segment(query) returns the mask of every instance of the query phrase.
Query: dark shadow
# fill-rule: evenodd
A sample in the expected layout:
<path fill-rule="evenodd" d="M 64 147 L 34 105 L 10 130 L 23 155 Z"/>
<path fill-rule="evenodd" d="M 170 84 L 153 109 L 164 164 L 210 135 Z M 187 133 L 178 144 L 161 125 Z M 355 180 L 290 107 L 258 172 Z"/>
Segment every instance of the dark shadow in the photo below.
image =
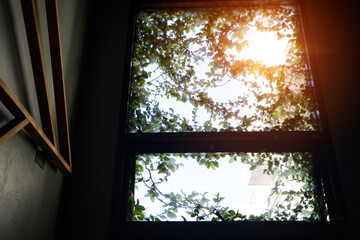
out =
<path fill-rule="evenodd" d="M 11 0 L 7 1 L 3 1 L 1 14 L 5 14 L 5 20 L 10 19 L 3 25 L 8 26 L 7 33 L 8 31 L 9 44 L 10 42 L 9 48 L 11 48 L 11 52 L 15 53 L 13 56 L 13 63 L 11 64 L 14 68 L 15 78 L 14 80 L 15 84 L 18 88 L 19 96 L 23 96 L 22 103 L 27 110 L 30 107 L 28 89 L 27 91 L 24 75 L 24 71 L 20 57 L 19 44 L 21 37 L 16 35 L 15 28 L 13 11 L 9 3 Z M 6 81 L 6 79 L 3 80 Z"/>

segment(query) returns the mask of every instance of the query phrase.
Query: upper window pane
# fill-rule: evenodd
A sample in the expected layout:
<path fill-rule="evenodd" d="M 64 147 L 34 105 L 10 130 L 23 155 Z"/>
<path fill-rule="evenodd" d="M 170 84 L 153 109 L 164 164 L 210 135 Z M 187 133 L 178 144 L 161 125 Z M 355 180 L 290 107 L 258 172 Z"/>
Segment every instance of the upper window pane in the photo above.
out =
<path fill-rule="evenodd" d="M 249 131 L 288 130 L 310 131 L 318 129 L 315 103 L 301 26 L 296 8 L 286 7 L 272 8 L 227 8 L 144 10 L 137 13 L 135 41 L 132 63 L 132 76 L 129 109 L 128 132 L 136 132 Z"/>

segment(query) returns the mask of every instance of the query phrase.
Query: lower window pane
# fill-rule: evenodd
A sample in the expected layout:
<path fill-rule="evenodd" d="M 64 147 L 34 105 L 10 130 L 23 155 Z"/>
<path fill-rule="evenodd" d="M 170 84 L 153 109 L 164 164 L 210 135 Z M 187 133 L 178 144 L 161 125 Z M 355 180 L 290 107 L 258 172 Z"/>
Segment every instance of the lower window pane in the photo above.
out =
<path fill-rule="evenodd" d="M 308 153 L 166 153 L 164 154 L 147 154 L 137 155 L 134 194 L 130 199 L 131 205 L 130 221 L 137 221 L 263 221 L 319 221 L 319 211 L 321 203 L 315 196 L 315 187 L 312 172 L 312 155 Z"/>

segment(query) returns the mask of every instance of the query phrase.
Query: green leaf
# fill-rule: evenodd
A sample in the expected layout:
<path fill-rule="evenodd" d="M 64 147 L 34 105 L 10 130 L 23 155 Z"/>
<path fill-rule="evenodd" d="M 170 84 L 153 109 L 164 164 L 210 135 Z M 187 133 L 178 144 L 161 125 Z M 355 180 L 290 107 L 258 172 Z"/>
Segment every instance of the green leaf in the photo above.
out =
<path fill-rule="evenodd" d="M 176 218 L 177 217 L 175 213 L 169 211 L 167 214 L 168 217 L 171 218 Z"/>
<path fill-rule="evenodd" d="M 201 199 L 202 204 L 203 203 L 208 203 L 210 200 L 204 197 Z"/>
<path fill-rule="evenodd" d="M 257 165 L 252 165 L 249 170 L 254 171 L 252 170 L 256 169 Z"/>
<path fill-rule="evenodd" d="M 144 209 L 146 208 L 140 205 L 136 205 L 135 208 L 137 210 L 142 211 L 146 210 Z"/>
<path fill-rule="evenodd" d="M 207 162 L 206 165 L 206 166 L 208 170 L 211 166 L 210 162 Z"/>
<path fill-rule="evenodd" d="M 144 170 L 143 166 L 137 164 L 136 166 L 137 168 L 138 169 L 142 172 L 144 172 Z"/>
<path fill-rule="evenodd" d="M 176 170 L 174 165 L 170 165 L 168 166 L 171 172 L 175 173 Z"/>
<path fill-rule="evenodd" d="M 182 200 L 182 196 L 180 194 L 176 194 L 175 197 L 177 201 L 181 201 Z"/>
<path fill-rule="evenodd" d="M 228 213 L 232 216 L 234 216 L 236 214 L 235 211 L 231 210 L 229 210 Z"/>
<path fill-rule="evenodd" d="M 236 156 L 234 155 L 230 157 L 229 162 L 230 163 L 234 162 L 235 160 L 236 162 Z"/>

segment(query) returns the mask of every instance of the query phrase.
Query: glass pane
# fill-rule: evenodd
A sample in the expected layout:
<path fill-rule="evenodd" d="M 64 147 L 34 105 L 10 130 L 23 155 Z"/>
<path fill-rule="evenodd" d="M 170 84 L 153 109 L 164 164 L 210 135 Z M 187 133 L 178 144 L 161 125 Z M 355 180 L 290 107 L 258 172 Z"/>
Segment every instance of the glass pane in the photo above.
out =
<path fill-rule="evenodd" d="M 144 10 L 137 13 L 136 30 L 132 63 L 132 76 L 129 106 L 129 132 L 178 132 L 201 131 L 257 131 L 280 130 L 317 130 L 317 126 L 311 76 L 309 75 L 307 59 L 301 26 L 296 8 L 287 7 L 261 8 L 213 8 L 190 10 L 173 9 L 161 10 Z"/>
<path fill-rule="evenodd" d="M 132 210 L 130 221 L 143 221 L 147 220 L 160 221 L 231 221 L 252 220 L 283 221 L 296 220 L 315 221 L 319 220 L 318 213 L 320 204 L 315 198 L 315 189 L 312 173 L 311 154 L 307 153 L 190 153 L 173 154 L 146 154 L 137 156 L 134 194 L 131 198 Z"/>

